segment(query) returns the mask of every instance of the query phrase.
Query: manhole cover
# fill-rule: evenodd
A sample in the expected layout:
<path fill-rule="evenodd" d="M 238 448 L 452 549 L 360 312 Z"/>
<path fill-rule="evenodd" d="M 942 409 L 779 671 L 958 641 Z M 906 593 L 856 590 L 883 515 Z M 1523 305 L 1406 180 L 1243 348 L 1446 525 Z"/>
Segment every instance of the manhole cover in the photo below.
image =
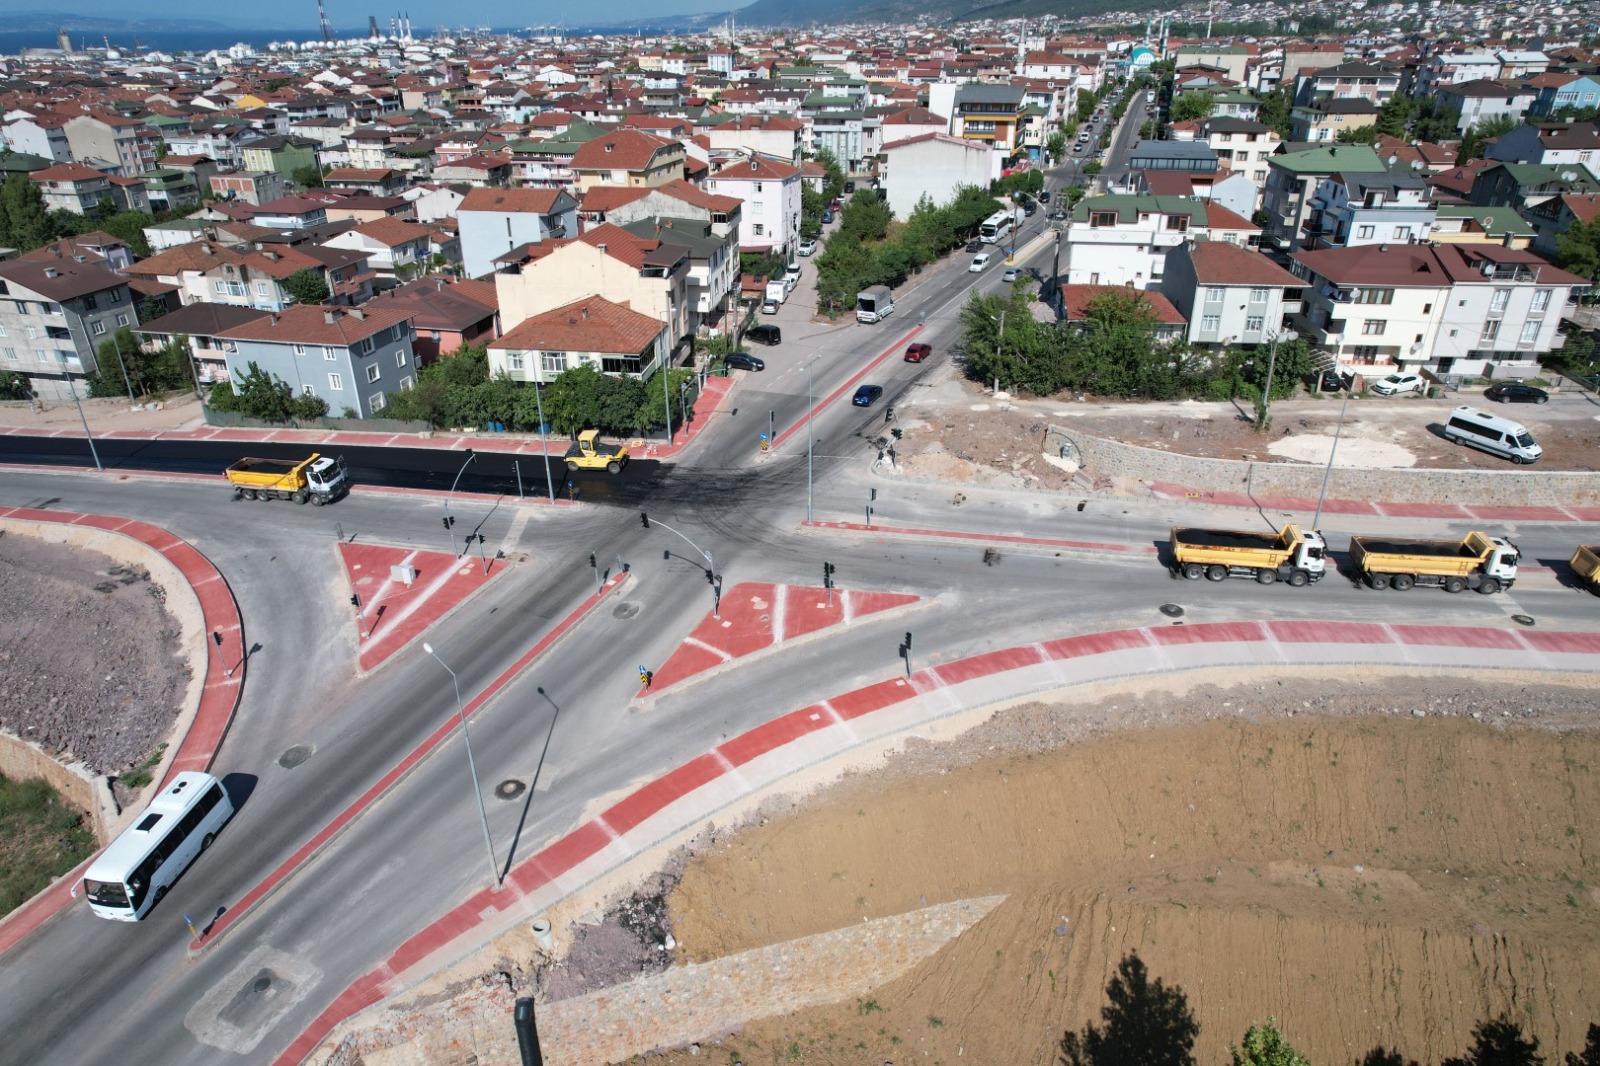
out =
<path fill-rule="evenodd" d="M 281 767 L 291 769 L 300 765 L 308 759 L 313 753 L 313 748 L 306 745 L 296 745 L 286 750 L 280 757 L 278 762 Z"/>
<path fill-rule="evenodd" d="M 640 611 L 640 605 L 635 602 L 623 602 L 616 605 L 613 609 L 613 616 L 618 619 L 629 619 L 637 616 Z"/>
<path fill-rule="evenodd" d="M 253 991 L 257 993 L 264 992 L 272 986 L 272 978 L 264 973 L 257 977 L 252 986 Z"/>
<path fill-rule="evenodd" d="M 1185 609 L 1179 605 L 1168 603 L 1160 606 L 1160 612 L 1169 617 L 1180 617 L 1185 613 Z"/>
<path fill-rule="evenodd" d="M 1536 625 L 1536 620 L 1531 616 L 1524 614 L 1516 614 L 1512 615 L 1513 621 L 1524 626 L 1532 626 Z"/>
<path fill-rule="evenodd" d="M 494 789 L 495 796 L 502 800 L 512 800 L 523 794 L 526 790 L 527 786 L 525 782 L 519 779 L 506 779 L 497 784 Z"/>

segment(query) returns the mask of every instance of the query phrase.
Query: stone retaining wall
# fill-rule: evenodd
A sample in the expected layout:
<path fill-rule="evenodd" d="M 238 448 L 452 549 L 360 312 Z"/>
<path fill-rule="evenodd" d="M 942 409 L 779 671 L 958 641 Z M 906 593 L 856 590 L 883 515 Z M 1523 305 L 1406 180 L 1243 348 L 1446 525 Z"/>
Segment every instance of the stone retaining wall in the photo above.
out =
<path fill-rule="evenodd" d="M 1096 479 L 1127 478 L 1147 483 L 1161 481 L 1212 492 L 1243 492 L 1258 496 L 1316 498 L 1321 490 L 1325 466 L 1287 462 L 1255 462 L 1206 458 L 1127 444 L 1051 425 L 1045 430 L 1044 454 L 1075 459 L 1085 474 Z M 1502 471 L 1446 469 L 1349 468 L 1334 466 L 1327 490 L 1328 499 L 1359 500 L 1386 499 L 1422 503 L 1492 502 L 1508 506 L 1574 506 L 1600 503 L 1600 474 L 1512 467 Z"/>
<path fill-rule="evenodd" d="M 89 774 L 80 763 L 62 764 L 36 744 L 7 733 L 0 733 L 0 774 L 13 781 L 41 778 L 57 791 L 67 805 L 87 815 L 97 840 L 102 847 L 111 838 L 109 817 L 113 817 L 118 808 L 104 777 L 96 777 Z"/>

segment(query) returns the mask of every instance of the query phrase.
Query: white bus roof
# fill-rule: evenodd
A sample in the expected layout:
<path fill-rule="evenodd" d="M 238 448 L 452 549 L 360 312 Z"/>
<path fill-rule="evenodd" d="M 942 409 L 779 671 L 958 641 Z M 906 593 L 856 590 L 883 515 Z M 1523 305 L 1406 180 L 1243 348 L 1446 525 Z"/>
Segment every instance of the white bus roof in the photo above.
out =
<path fill-rule="evenodd" d="M 211 774 L 190 771 L 177 774 L 124 831 L 96 858 L 84 876 L 87 880 L 120 882 L 148 854 L 152 841 L 159 838 L 173 820 L 182 816 L 210 784 L 220 780 Z"/>

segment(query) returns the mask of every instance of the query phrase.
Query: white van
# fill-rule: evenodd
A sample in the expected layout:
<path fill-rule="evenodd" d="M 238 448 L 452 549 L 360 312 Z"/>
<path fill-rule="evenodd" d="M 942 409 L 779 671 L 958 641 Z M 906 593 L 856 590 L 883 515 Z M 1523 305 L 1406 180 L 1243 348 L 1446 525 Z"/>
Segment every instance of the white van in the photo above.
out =
<path fill-rule="evenodd" d="M 979 272 L 985 269 L 991 260 L 991 253 L 987 251 L 982 251 L 975 255 L 969 266 L 969 272 Z"/>
<path fill-rule="evenodd" d="M 1454 409 L 1445 425 L 1444 436 L 1451 441 L 1509 459 L 1518 464 L 1532 464 L 1542 456 L 1542 450 L 1523 424 L 1464 405 Z"/>

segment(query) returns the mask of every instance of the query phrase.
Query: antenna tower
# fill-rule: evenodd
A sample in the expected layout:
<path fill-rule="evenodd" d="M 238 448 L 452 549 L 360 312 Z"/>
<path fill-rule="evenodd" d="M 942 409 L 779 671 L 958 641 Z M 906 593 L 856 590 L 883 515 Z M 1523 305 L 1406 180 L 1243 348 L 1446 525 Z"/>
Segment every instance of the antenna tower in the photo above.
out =
<path fill-rule="evenodd" d="M 318 11 L 321 35 L 323 42 L 331 42 L 333 38 L 332 31 L 323 0 L 317 0 Z"/>

